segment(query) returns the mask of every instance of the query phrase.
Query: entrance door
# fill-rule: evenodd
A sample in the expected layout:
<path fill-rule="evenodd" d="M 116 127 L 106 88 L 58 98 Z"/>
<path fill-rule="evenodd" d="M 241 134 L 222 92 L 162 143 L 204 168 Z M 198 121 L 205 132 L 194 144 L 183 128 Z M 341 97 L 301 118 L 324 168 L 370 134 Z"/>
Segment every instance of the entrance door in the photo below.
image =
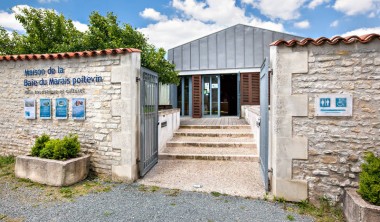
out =
<path fill-rule="evenodd" d="M 203 117 L 219 117 L 220 115 L 220 76 L 218 75 L 206 75 L 208 76 L 203 76 L 202 80 L 202 84 L 203 102 L 202 107 L 203 113 Z"/>

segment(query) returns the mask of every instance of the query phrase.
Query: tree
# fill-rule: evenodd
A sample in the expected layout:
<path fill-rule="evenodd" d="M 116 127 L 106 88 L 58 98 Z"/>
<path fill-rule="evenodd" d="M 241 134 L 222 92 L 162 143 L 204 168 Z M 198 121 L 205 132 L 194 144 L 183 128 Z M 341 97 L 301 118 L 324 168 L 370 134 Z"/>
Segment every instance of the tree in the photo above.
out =
<path fill-rule="evenodd" d="M 179 84 L 179 79 L 176 71 L 174 70 L 175 66 L 167 61 L 165 58 L 166 51 L 162 48 L 156 49 L 153 45 L 149 44 L 147 40 L 143 34 L 134 29 L 128 24 L 120 26 L 116 16 L 112 13 L 107 13 L 107 16 L 101 16 L 98 12 L 94 12 L 90 15 L 89 30 L 85 36 L 85 40 L 86 48 L 92 50 L 97 49 L 126 47 L 135 48 L 142 50 L 141 59 L 141 65 L 158 73 L 159 73 L 159 79 L 161 83 L 172 83 Z"/>
<path fill-rule="evenodd" d="M 0 26 L 0 55 L 12 54 L 11 45 L 12 43 L 10 37 L 8 33 L 4 28 Z"/>
<path fill-rule="evenodd" d="M 83 44 L 82 40 L 84 34 L 77 30 L 73 24 L 72 20 L 68 20 L 61 14 L 56 14 L 53 10 L 29 8 L 20 8 L 20 11 L 16 13 L 15 17 L 22 25 L 26 31 L 26 34 L 18 38 L 16 44 L 18 47 L 16 53 L 20 54 L 21 53 L 51 53 L 58 52 L 77 51 L 83 49 Z"/>
<path fill-rule="evenodd" d="M 117 16 L 112 13 L 108 13 L 105 17 L 94 11 L 89 17 L 89 30 L 85 32 L 81 32 L 77 30 L 70 19 L 66 19 L 62 14 L 58 14 L 53 10 L 29 8 L 23 8 L 16 12 L 16 18 L 23 26 L 27 33 L 23 35 L 14 33 L 11 39 L 5 29 L 0 30 L 0 38 L 1 36 L 0 46 L 5 45 L 6 50 L 0 53 L 13 54 L 28 54 L 33 53 L 37 54 L 48 53 L 77 51 L 92 50 L 97 50 L 113 48 L 136 48 L 142 50 L 141 57 L 141 65 L 158 73 L 160 82 L 165 84 L 172 83 L 179 84 L 178 73 L 174 70 L 175 66 L 165 59 L 165 50 L 161 48 L 156 49 L 154 45 L 148 43 L 147 38 L 141 33 L 128 24 L 120 25 L 117 20 Z"/>

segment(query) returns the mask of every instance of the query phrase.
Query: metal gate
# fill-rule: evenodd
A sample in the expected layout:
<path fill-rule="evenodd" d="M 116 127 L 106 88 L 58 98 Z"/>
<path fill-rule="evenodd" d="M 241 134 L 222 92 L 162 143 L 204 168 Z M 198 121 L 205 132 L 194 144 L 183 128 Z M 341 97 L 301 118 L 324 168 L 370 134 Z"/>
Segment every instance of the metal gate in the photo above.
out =
<path fill-rule="evenodd" d="M 267 191 L 269 190 L 268 185 L 268 142 L 269 114 L 268 109 L 269 93 L 268 88 L 269 84 L 268 75 L 268 58 L 265 58 L 260 71 L 260 114 L 261 118 L 260 123 L 260 162 L 261 172 L 263 177 L 265 189 Z"/>
<path fill-rule="evenodd" d="M 139 161 L 140 176 L 144 176 L 158 161 L 158 74 L 145 68 L 141 68 L 141 81 L 140 90 L 141 96 L 140 100 L 141 106 L 141 110 L 140 141 L 140 163 Z"/>

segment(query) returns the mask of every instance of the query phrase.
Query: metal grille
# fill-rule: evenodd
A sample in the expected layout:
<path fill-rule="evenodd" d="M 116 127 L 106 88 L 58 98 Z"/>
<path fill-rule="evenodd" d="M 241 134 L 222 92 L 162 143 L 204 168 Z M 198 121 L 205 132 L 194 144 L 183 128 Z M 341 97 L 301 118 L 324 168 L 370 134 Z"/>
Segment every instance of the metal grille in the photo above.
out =
<path fill-rule="evenodd" d="M 202 83 L 201 76 L 199 75 L 195 75 L 192 77 L 192 81 L 193 101 L 193 110 L 192 115 L 193 113 L 193 118 L 201 118 L 202 116 Z"/>
<path fill-rule="evenodd" d="M 140 88 L 141 92 L 141 97 L 140 101 L 141 105 L 141 131 L 140 154 L 140 161 L 139 165 L 140 171 L 140 176 L 144 176 L 158 161 L 158 74 L 145 68 L 141 68 L 141 76 L 142 76 Z"/>
<path fill-rule="evenodd" d="M 266 57 L 261 67 L 260 76 L 260 114 L 261 118 L 260 127 L 260 160 L 261 172 L 263 177 L 265 189 L 267 191 L 269 191 L 268 182 L 268 134 L 269 120 L 268 103 L 269 91 L 268 87 L 269 83 L 268 76 L 268 60 Z"/>

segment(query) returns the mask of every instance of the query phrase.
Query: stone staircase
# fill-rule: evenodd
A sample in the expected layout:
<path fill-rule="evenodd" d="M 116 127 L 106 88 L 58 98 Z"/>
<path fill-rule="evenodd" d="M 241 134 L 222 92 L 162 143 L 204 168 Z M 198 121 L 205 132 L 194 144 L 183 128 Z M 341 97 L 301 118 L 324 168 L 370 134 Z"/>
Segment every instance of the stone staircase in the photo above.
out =
<path fill-rule="evenodd" d="M 175 132 L 173 138 L 167 142 L 166 146 L 159 155 L 159 160 L 172 160 L 179 159 L 183 160 L 187 159 L 194 160 L 220 160 L 229 161 L 252 162 L 258 162 L 257 148 L 254 140 L 254 136 L 249 125 L 181 125 L 179 130 Z"/>

